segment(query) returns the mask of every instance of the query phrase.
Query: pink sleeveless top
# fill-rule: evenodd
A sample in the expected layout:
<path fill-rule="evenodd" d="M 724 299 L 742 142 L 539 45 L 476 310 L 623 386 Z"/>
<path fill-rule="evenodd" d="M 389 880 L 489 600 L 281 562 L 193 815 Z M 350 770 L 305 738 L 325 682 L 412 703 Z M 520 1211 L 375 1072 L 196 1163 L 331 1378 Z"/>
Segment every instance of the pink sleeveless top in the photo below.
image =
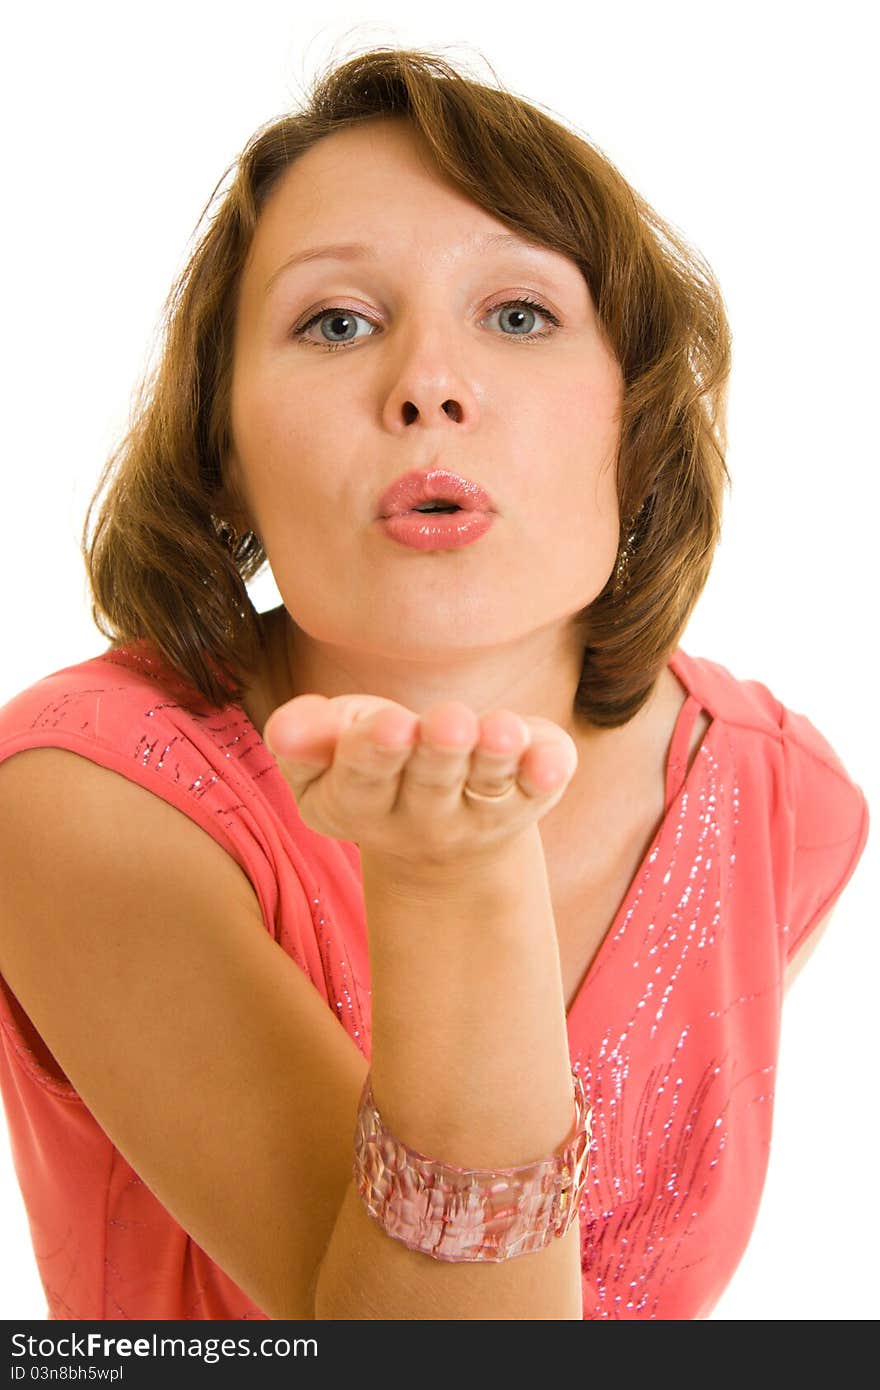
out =
<path fill-rule="evenodd" d="M 707 1317 L 738 1265 L 754 1225 L 768 1162 L 785 965 L 840 895 L 863 851 L 869 826 L 867 801 L 828 743 L 806 717 L 783 706 L 764 685 L 677 649 L 669 664 L 688 692 L 668 751 L 665 817 L 567 1014 L 571 1061 L 583 1075 L 594 1113 L 592 1171 L 580 1213 L 585 1319 L 687 1319 Z M 267 930 L 300 967 L 368 1061 L 370 1056 L 370 973 L 358 847 L 309 831 L 272 756 L 240 706 L 213 712 L 167 668 L 151 644 L 137 643 L 52 673 L 0 706 L 0 761 L 26 748 L 47 745 L 71 750 L 148 789 L 186 814 L 230 854 L 252 882 Z M 259 1319 L 267 1316 L 173 1219 L 96 1122 L 0 976 L 0 1085 L 13 1158 L 51 1319 Z M 702 708 L 712 720 L 688 773 L 687 755 L 693 723 Z"/>

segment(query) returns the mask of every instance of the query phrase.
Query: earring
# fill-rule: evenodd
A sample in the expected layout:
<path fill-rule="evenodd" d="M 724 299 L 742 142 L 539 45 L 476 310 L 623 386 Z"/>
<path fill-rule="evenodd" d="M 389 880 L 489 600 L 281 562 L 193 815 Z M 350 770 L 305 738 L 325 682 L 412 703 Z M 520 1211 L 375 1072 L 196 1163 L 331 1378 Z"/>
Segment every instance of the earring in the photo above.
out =
<path fill-rule="evenodd" d="M 634 530 L 636 518 L 632 517 L 626 519 L 622 529 L 624 539 L 618 553 L 613 590 L 616 595 L 626 586 L 629 576 L 628 566 L 633 553 Z"/>
<path fill-rule="evenodd" d="M 262 546 L 262 540 L 251 527 L 240 534 L 231 522 L 212 517 L 218 538 L 234 557 L 237 551 L 246 539 L 250 536 L 258 546 Z"/>
<path fill-rule="evenodd" d="M 231 522 L 212 516 L 217 537 L 226 548 L 234 555 L 243 538 Z"/>

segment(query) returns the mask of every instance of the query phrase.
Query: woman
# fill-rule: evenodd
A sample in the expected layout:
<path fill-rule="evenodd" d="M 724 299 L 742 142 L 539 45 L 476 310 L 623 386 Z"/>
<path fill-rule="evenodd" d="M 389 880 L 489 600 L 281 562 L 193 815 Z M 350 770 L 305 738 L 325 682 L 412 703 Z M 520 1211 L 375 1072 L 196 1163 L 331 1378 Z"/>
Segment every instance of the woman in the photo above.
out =
<path fill-rule="evenodd" d="M 106 654 L 40 680 L 0 710 L 0 1087 L 52 1318 L 705 1318 L 738 1264 L 754 1222 L 767 1164 L 781 998 L 858 861 L 869 829 L 867 802 L 819 731 L 767 690 L 677 646 L 708 575 L 721 527 L 730 336 L 720 292 L 709 270 L 592 147 L 516 96 L 465 79 L 431 54 L 382 50 L 347 62 L 317 83 L 306 109 L 258 131 L 170 300 L 165 353 L 136 413 L 85 557 Z M 244 585 L 269 558 L 284 603 L 257 615 Z"/>

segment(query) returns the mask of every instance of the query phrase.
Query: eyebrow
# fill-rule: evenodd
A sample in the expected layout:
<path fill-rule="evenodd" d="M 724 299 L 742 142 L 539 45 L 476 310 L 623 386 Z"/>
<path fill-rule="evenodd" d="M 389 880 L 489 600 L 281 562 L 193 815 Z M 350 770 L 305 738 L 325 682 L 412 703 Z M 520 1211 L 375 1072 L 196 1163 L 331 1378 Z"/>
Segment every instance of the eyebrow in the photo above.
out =
<path fill-rule="evenodd" d="M 283 273 L 292 266 L 323 258 L 356 260 L 375 259 L 379 253 L 376 248 L 363 243 L 346 242 L 320 245 L 294 254 L 278 267 L 268 279 L 264 288 L 264 297 Z M 552 249 L 537 242 L 530 241 L 515 233 L 494 233 L 471 245 L 468 250 L 471 255 L 483 254 L 503 246 L 517 248 L 524 251 L 549 253 Z"/>

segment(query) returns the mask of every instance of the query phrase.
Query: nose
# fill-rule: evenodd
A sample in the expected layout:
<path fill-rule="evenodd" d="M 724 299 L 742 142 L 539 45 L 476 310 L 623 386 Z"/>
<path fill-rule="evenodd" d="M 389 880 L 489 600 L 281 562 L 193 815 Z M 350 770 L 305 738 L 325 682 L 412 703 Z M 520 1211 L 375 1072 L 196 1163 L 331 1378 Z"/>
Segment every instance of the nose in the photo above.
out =
<path fill-rule="evenodd" d="M 442 402 L 440 408 L 444 414 L 456 421 L 460 421 L 464 417 L 460 402 L 451 398 Z M 402 407 L 402 412 L 405 424 L 409 425 L 420 417 L 419 407 L 411 400 L 404 400 Z"/>
<path fill-rule="evenodd" d="M 480 412 L 478 393 L 468 375 L 469 358 L 466 347 L 454 337 L 454 328 L 440 323 L 436 315 L 429 314 L 400 338 L 400 353 L 394 357 L 396 370 L 391 378 L 382 414 L 385 427 L 393 434 L 414 426 L 424 430 L 446 431 L 454 423 L 461 429 L 475 428 Z"/>

